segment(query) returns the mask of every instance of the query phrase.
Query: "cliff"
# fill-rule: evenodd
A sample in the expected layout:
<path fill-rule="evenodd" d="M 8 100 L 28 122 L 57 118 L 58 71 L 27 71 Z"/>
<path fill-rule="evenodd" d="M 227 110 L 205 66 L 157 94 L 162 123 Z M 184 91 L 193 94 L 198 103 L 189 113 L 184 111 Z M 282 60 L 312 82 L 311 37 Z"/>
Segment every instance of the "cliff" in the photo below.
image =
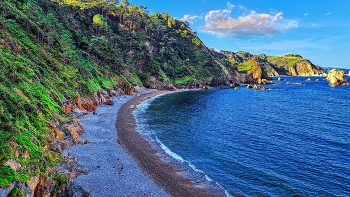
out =
<path fill-rule="evenodd" d="M 322 75 L 323 76 L 327 74 L 327 71 L 323 68 L 321 66 L 315 65 L 308 60 L 298 55 L 286 55 L 284 56 L 269 56 L 268 55 L 267 60 L 278 73 L 278 75 L 301 76 L 318 76 Z M 277 76 L 277 75 L 273 75 L 271 72 L 270 76 Z"/>
<path fill-rule="evenodd" d="M 213 52 L 217 57 L 228 61 L 232 64 L 235 65 L 240 73 L 244 73 L 252 76 L 255 80 L 268 79 L 273 76 L 287 75 L 288 76 L 322 76 L 326 75 L 327 71 L 320 66 L 315 65 L 308 60 L 303 58 L 299 55 L 295 55 L 291 54 L 283 56 L 267 56 L 264 54 L 254 55 L 244 51 L 235 52 L 227 51 L 223 51 L 217 52 L 218 51 Z"/>

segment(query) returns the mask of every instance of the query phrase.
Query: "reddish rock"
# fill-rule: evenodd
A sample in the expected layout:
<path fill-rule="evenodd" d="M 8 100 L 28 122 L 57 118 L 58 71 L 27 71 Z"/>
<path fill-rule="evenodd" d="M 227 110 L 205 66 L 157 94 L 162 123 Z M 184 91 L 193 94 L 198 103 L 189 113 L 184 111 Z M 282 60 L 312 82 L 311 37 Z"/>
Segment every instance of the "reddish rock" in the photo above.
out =
<path fill-rule="evenodd" d="M 66 104 L 62 105 L 62 109 L 65 113 L 69 113 L 73 112 L 73 107 L 71 103 Z"/>
<path fill-rule="evenodd" d="M 51 131 L 52 131 L 55 138 L 60 140 L 64 140 L 64 133 L 61 131 L 55 128 L 52 128 Z"/>
<path fill-rule="evenodd" d="M 107 98 L 106 99 L 106 100 L 104 104 L 109 105 L 114 105 L 114 103 L 111 99 Z"/>
<path fill-rule="evenodd" d="M 41 177 L 40 177 L 37 185 L 34 192 L 34 196 L 46 197 L 50 197 L 51 195 L 52 190 L 53 190 L 55 185 L 53 181 L 47 178 Z"/>
<path fill-rule="evenodd" d="M 74 123 L 74 128 L 79 134 L 83 134 L 84 132 L 84 128 L 81 124 L 78 119 L 75 119 L 73 120 L 75 124 Z M 77 125 L 79 126 L 76 126 Z"/>
<path fill-rule="evenodd" d="M 35 191 L 35 189 L 38 185 L 40 178 L 38 176 L 34 176 L 32 177 L 28 180 L 27 181 L 26 183 L 29 188 L 33 191 Z"/>
<path fill-rule="evenodd" d="M 91 112 L 96 111 L 97 107 L 98 107 L 97 103 L 93 103 L 90 102 L 82 104 L 82 107 L 87 111 Z"/>
<path fill-rule="evenodd" d="M 66 135 L 70 137 L 70 139 L 68 139 L 69 143 L 69 145 L 76 144 L 80 144 L 84 142 L 81 138 L 80 135 L 84 133 L 84 128 L 77 119 L 73 119 L 75 120 L 72 122 L 67 123 L 63 124 L 61 128 L 65 133 Z"/>
<path fill-rule="evenodd" d="M 75 99 L 75 103 L 78 107 L 79 109 L 83 109 L 82 105 L 82 101 L 79 93 L 77 93 L 77 95 Z"/>

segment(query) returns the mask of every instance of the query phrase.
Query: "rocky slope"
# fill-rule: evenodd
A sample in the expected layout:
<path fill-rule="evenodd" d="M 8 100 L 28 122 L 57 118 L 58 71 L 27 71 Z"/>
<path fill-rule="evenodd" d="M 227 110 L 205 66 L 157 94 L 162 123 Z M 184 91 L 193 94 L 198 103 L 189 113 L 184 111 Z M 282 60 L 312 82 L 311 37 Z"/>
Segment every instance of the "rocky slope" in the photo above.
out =
<path fill-rule="evenodd" d="M 224 59 L 228 61 L 237 66 L 239 72 L 248 74 L 252 76 L 255 80 L 260 81 L 263 79 L 269 79 L 269 77 L 274 76 L 286 75 L 291 76 L 322 76 L 326 75 L 327 71 L 323 68 L 312 63 L 309 60 L 305 59 L 299 55 L 293 55 L 291 54 L 283 56 L 267 56 L 264 54 L 254 55 L 247 52 L 241 51 L 237 52 L 237 53 L 229 51 L 222 51 L 218 52 L 212 50 L 215 55 L 219 58 Z"/>

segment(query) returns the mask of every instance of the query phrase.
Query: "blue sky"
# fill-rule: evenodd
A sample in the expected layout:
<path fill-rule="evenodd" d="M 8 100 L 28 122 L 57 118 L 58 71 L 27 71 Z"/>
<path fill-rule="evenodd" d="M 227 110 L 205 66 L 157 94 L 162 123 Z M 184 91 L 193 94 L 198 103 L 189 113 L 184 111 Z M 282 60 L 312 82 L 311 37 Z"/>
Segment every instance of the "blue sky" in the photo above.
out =
<path fill-rule="evenodd" d="M 291 1 L 281 0 L 279 1 L 273 0 L 167 0 L 129 0 L 129 3 L 136 5 L 144 5 L 150 13 L 157 12 L 163 13 L 168 13 L 176 19 L 188 21 L 192 29 L 207 46 L 220 50 L 228 50 L 236 52 L 242 50 L 250 52 L 254 54 L 264 53 L 268 55 L 273 55 L 298 54 L 318 65 L 325 67 L 350 68 L 350 26 L 350 0 L 295 0 Z"/>

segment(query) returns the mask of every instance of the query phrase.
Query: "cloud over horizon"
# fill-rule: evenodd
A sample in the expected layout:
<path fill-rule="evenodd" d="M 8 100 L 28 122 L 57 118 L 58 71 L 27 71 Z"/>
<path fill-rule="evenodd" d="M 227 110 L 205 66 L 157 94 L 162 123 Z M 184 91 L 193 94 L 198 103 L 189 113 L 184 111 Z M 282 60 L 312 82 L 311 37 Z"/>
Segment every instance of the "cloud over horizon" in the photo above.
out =
<path fill-rule="evenodd" d="M 199 18 L 199 16 L 186 14 L 187 15 L 182 16 L 184 17 L 179 20 L 186 21 L 191 24 L 194 24 L 195 23 L 197 18 Z"/>
<path fill-rule="evenodd" d="M 246 12 L 240 16 L 236 18 L 231 16 L 232 9 L 236 7 L 232 4 L 228 2 L 228 8 L 220 10 L 212 10 L 208 12 L 205 16 L 205 25 L 201 27 L 201 31 L 210 33 L 216 35 L 220 37 L 234 37 L 240 39 L 245 39 L 255 37 L 267 36 L 271 36 L 282 32 L 289 29 L 298 27 L 298 22 L 294 20 L 283 19 L 283 12 L 280 12 L 272 14 L 258 13 L 253 10 Z M 242 7 L 241 5 L 237 7 Z"/>

